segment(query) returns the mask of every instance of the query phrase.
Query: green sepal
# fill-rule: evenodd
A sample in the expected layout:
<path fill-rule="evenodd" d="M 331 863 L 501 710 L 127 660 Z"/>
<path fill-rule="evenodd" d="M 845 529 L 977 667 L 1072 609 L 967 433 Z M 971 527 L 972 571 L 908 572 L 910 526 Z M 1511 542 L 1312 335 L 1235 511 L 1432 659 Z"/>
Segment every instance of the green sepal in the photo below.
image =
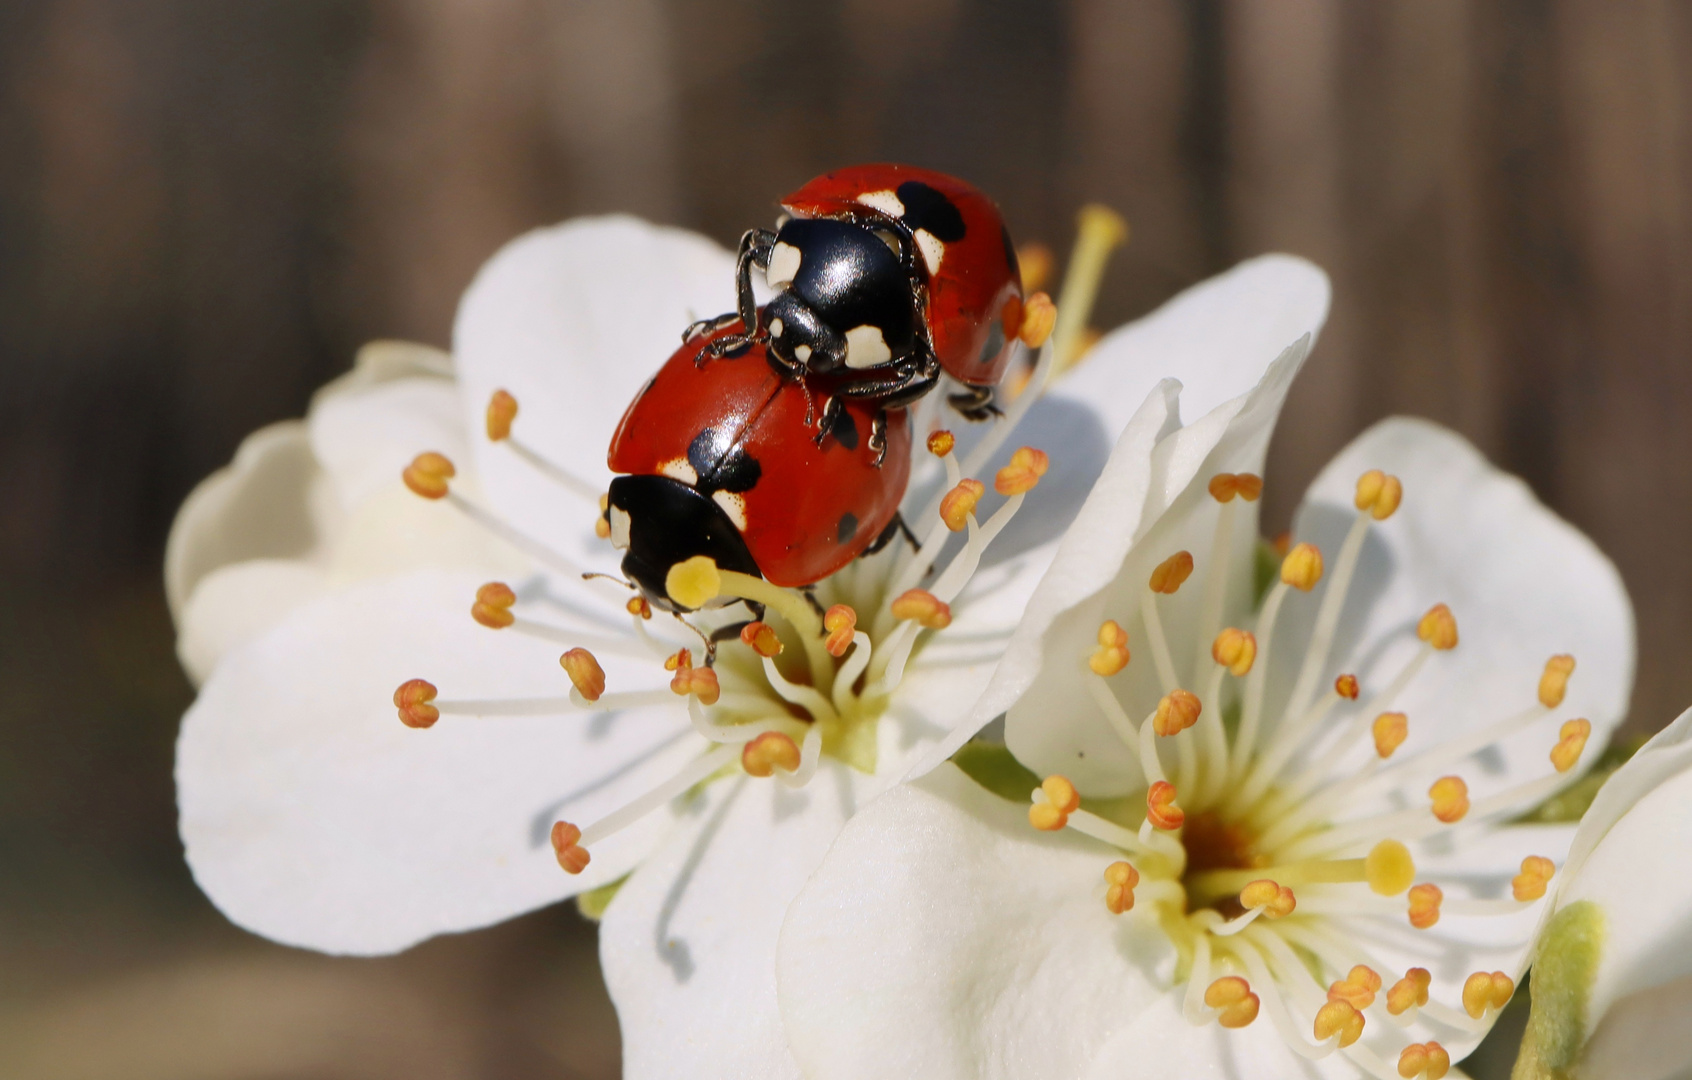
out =
<path fill-rule="evenodd" d="M 586 918 L 595 922 L 600 921 L 613 899 L 627 881 L 629 875 L 624 875 L 616 880 L 591 890 L 576 895 L 575 900 L 578 911 Z"/>
<path fill-rule="evenodd" d="M 1585 1046 L 1587 1007 L 1602 949 L 1605 922 L 1600 906 L 1586 899 L 1562 908 L 1550 919 L 1533 966 L 1533 996 L 1527 1027 L 1512 1076 L 1513 1080 L 1563 1080 Z"/>

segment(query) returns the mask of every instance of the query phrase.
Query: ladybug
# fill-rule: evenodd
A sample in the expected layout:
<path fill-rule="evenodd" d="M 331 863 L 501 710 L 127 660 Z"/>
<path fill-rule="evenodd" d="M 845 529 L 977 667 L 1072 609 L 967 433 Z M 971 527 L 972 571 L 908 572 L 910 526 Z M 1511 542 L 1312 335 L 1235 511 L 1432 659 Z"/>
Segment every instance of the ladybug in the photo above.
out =
<path fill-rule="evenodd" d="M 612 439 L 607 460 L 616 477 L 610 485 L 605 512 L 613 545 L 623 551 L 622 572 L 656 607 L 680 614 L 688 610 L 667 595 L 666 580 L 670 567 L 695 556 L 708 556 L 724 569 L 759 576 L 781 587 L 807 587 L 891 540 L 902 524 L 898 512 L 910 471 L 910 422 L 905 409 L 886 410 L 871 396 L 852 393 L 853 374 L 792 378 L 770 362 L 763 342 L 738 343 L 709 365 L 695 363 L 697 348 L 684 344 L 630 404 Z M 816 399 L 833 418 L 820 439 L 792 437 L 806 422 Z M 868 435 L 879 427 L 892 458 L 883 467 Z M 710 342 L 745 337 L 738 323 L 715 330 Z"/>
<path fill-rule="evenodd" d="M 994 389 L 1008 367 L 1022 315 L 1023 294 L 1015 249 L 997 206 L 980 190 L 947 174 L 896 164 L 848 167 L 816 178 L 781 200 L 786 214 L 776 230 L 753 229 L 742 235 L 737 258 L 737 312 L 690 326 L 683 338 L 711 337 L 697 355 L 700 363 L 757 341 L 766 345 L 770 363 L 790 376 L 861 372 L 844 396 L 871 397 L 890 410 L 910 404 L 935 387 L 943 371 L 966 388 L 948 399 L 965 417 L 979 421 L 995 413 Z M 777 295 L 760 312 L 754 305 L 751 268 L 761 269 Z M 714 336 L 732 322 L 752 330 Z M 834 418 L 825 410 L 818 426 L 825 432 Z"/>

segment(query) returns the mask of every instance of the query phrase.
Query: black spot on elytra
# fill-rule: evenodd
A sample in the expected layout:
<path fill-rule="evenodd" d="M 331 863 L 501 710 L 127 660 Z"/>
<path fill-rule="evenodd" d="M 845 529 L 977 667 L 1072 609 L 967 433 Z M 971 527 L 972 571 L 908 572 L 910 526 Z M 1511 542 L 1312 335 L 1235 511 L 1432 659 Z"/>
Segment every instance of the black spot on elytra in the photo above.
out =
<path fill-rule="evenodd" d="M 837 527 L 837 541 L 841 544 L 848 544 L 855 536 L 858 526 L 858 520 L 855 515 L 850 512 L 844 512 L 840 518 Z"/>
<path fill-rule="evenodd" d="M 897 188 L 896 194 L 906 209 L 902 219 L 913 230 L 925 230 L 943 242 L 950 243 L 963 239 L 966 230 L 962 214 L 949 198 L 934 188 L 919 181 L 906 181 Z"/>
<path fill-rule="evenodd" d="M 691 442 L 688 451 L 688 461 L 698 475 L 697 489 L 707 495 L 719 490 L 740 493 L 750 490 L 757 482 L 761 474 L 760 463 L 735 442 L 733 434 L 724 428 L 712 427 L 701 431 Z"/>
<path fill-rule="evenodd" d="M 849 451 L 856 450 L 859 440 L 859 435 L 856 424 L 850 413 L 842 409 L 834 419 L 830 432 L 835 439 L 842 446 Z"/>

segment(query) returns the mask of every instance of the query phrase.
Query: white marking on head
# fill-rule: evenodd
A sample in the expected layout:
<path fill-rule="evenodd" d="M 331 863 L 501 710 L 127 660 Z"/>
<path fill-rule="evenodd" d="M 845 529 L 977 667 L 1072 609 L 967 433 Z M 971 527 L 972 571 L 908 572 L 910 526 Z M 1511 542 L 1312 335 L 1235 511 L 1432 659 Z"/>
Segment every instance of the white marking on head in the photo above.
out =
<path fill-rule="evenodd" d="M 845 335 L 847 347 L 846 364 L 849 368 L 862 369 L 882 365 L 893 359 L 880 328 L 866 324 L 850 329 Z"/>
<path fill-rule="evenodd" d="M 799 271 L 803 253 L 797 248 L 784 242 L 778 242 L 771 251 L 767 268 L 765 272 L 766 280 L 771 288 L 778 289 L 792 282 Z"/>
<path fill-rule="evenodd" d="M 695 486 L 698 481 L 698 474 L 692 465 L 684 458 L 675 458 L 664 462 L 659 467 L 659 472 L 663 475 L 680 481 L 690 486 Z"/>
<path fill-rule="evenodd" d="M 740 494 L 719 490 L 712 494 L 713 501 L 723 509 L 738 530 L 744 531 L 747 526 L 747 522 L 744 499 Z"/>
<path fill-rule="evenodd" d="M 904 204 L 892 190 L 884 189 L 858 195 L 856 201 L 863 205 L 870 207 L 896 219 L 903 217 L 906 211 Z"/>
<path fill-rule="evenodd" d="M 928 270 L 930 276 L 937 274 L 941 265 L 945 250 L 944 243 L 927 230 L 919 229 L 914 232 L 914 237 Z"/>
<path fill-rule="evenodd" d="M 778 337 L 782 336 L 785 327 L 782 319 L 777 318 L 771 320 L 770 327 L 771 336 Z"/>
<path fill-rule="evenodd" d="M 797 359 L 802 363 L 807 362 L 812 354 L 812 348 L 808 345 L 802 344 L 794 348 L 794 353 Z"/>
<path fill-rule="evenodd" d="M 609 511 L 610 539 L 615 549 L 626 550 L 630 543 L 630 534 L 631 518 L 628 512 L 620 507 L 610 506 Z"/>

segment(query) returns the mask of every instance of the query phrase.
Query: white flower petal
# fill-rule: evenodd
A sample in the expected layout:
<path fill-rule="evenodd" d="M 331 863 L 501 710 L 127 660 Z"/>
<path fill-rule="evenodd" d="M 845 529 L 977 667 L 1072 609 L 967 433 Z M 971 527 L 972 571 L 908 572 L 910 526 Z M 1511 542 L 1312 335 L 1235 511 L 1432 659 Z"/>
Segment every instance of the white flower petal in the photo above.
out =
<path fill-rule="evenodd" d="M 444 454 L 461 468 L 468 464 L 469 448 L 463 428 L 459 395 L 452 380 L 424 376 L 394 379 L 320 398 L 308 418 L 314 454 L 331 478 L 340 505 L 349 512 L 376 494 L 402 488 L 401 471 L 421 452 L 432 451 Z"/>
<path fill-rule="evenodd" d="M 190 866 L 203 890 L 234 922 L 274 939 L 333 952 L 368 954 L 395 951 L 433 934 L 485 925 L 616 878 L 635 865 L 670 822 L 664 811 L 596 846 L 588 872 L 571 879 L 558 867 L 546 836 L 555 818 L 589 823 L 668 777 L 701 748 L 679 707 L 668 705 L 606 715 L 444 717 L 429 731 L 402 726 L 390 701 L 395 687 L 411 677 L 429 677 L 444 699 L 559 698 L 570 686 L 555 662 L 559 646 L 475 625 L 466 611 L 479 579 L 431 572 L 370 582 L 311 603 L 250 645 L 225 657 L 183 722 L 177 768 L 182 833 Z M 660 679 L 635 684 L 603 656 L 612 690 L 658 688 Z"/>
<path fill-rule="evenodd" d="M 1582 818 L 1577 836 L 1570 849 L 1565 881 L 1572 880 L 1581 872 L 1585 861 L 1614 825 L 1644 797 L 1664 783 L 1692 769 L 1692 708 L 1656 734 L 1607 780 Z"/>
<path fill-rule="evenodd" d="M 312 395 L 311 410 L 315 410 L 331 398 L 401 379 L 428 377 L 450 380 L 454 377 L 454 364 L 451 355 L 435 347 L 415 342 L 390 339 L 376 339 L 360 347 L 351 370 L 321 387 Z"/>
<path fill-rule="evenodd" d="M 320 596 L 329 585 L 323 567 L 304 560 L 251 559 L 220 567 L 200 579 L 178 617 L 177 654 L 188 676 L 198 686 L 208 678 L 222 656 L 256 637 L 283 620 L 294 609 Z"/>

